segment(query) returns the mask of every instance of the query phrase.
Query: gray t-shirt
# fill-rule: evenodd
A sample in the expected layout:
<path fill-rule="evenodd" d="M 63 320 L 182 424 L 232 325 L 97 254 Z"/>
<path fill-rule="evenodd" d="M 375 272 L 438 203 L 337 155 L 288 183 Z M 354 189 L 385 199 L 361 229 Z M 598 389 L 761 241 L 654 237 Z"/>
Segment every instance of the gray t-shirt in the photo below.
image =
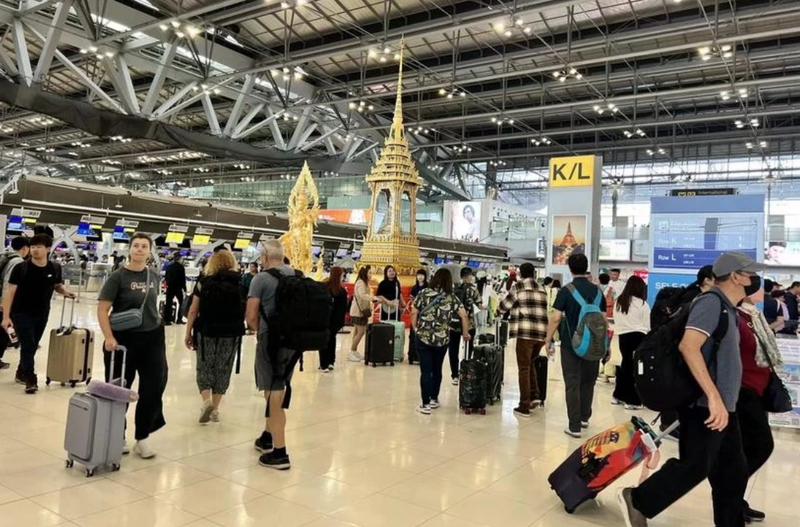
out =
<path fill-rule="evenodd" d="M 692 305 L 686 327 L 697 330 L 709 337 L 703 345 L 701 349 L 706 362 L 709 366 L 709 372 L 716 385 L 726 407 L 729 412 L 735 412 L 742 379 L 742 367 L 739 340 L 738 322 L 736 309 L 719 289 L 713 288 L 720 295 L 712 294 L 707 294 L 698 298 Z M 728 310 L 728 324 L 727 331 L 721 340 L 716 356 L 716 363 L 713 359 L 715 341 L 711 338 L 719 323 L 721 311 L 723 304 Z M 708 407 L 708 399 L 704 396 L 697 402 L 701 406 Z"/>
<path fill-rule="evenodd" d="M 259 298 L 262 307 L 259 326 L 259 333 L 263 333 L 267 331 L 267 322 L 264 318 L 264 315 L 270 316 L 275 311 L 275 296 L 278 284 L 278 280 L 265 271 L 262 271 L 253 278 L 249 289 L 248 298 Z M 291 267 L 287 265 L 282 265 L 276 268 L 283 274 L 287 276 L 291 276 L 295 274 L 295 270 Z"/>
<path fill-rule="evenodd" d="M 110 274 L 99 295 L 99 300 L 112 301 L 112 310 L 117 312 L 135 309 L 140 309 L 144 300 L 142 326 L 132 330 L 141 332 L 154 330 L 160 326 L 161 320 L 157 306 L 160 277 L 158 271 L 154 269 L 150 269 L 149 292 L 145 301 L 147 270 L 135 272 L 122 267 Z"/>

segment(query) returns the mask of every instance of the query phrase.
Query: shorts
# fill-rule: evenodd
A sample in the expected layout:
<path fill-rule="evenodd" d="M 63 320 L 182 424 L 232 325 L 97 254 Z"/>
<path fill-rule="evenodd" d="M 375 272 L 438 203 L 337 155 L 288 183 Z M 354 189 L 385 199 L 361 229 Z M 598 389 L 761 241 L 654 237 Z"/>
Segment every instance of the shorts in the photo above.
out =
<path fill-rule="evenodd" d="M 362 327 L 367 325 L 369 321 L 369 317 L 355 317 L 351 316 L 350 320 L 353 325 Z"/>
<path fill-rule="evenodd" d="M 272 359 L 267 352 L 267 346 L 268 338 L 267 334 L 259 334 L 257 342 L 255 366 L 256 384 L 259 390 L 266 391 L 281 391 L 286 390 L 291 381 L 294 371 L 295 366 L 299 359 L 299 355 L 293 350 L 286 348 L 279 348 L 274 357 L 276 362 L 274 364 Z"/>

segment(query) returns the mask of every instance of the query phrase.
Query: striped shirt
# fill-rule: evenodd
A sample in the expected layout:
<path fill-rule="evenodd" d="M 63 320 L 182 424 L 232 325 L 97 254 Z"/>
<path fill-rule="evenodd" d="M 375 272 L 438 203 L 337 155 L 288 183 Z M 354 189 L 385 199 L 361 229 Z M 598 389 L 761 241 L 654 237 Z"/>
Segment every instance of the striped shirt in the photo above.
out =
<path fill-rule="evenodd" d="M 547 308 L 547 294 L 544 288 L 532 278 L 527 278 L 512 288 L 501 302 L 498 309 L 500 313 L 510 312 L 510 338 L 518 338 L 532 340 L 545 341 L 548 321 Z"/>

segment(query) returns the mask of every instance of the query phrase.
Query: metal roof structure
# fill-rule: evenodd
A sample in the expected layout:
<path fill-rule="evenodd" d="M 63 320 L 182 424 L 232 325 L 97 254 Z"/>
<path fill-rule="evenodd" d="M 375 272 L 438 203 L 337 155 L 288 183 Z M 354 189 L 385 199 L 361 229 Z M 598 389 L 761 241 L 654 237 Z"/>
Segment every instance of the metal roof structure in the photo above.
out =
<path fill-rule="evenodd" d="M 271 181 L 298 170 L 304 157 L 317 164 L 320 175 L 365 176 L 376 156 L 393 114 L 400 38 L 407 44 L 402 103 L 414 156 L 428 185 L 422 199 L 473 194 L 498 188 L 519 201 L 519 194 L 543 188 L 548 158 L 560 155 L 595 153 L 604 157 L 606 182 L 617 185 L 748 179 L 793 179 L 800 176 L 795 140 L 800 124 L 800 3 L 786 0 L 598 0 L 581 2 L 552 0 L 201 0 L 0 0 L 0 77 L 8 82 L 59 96 L 62 112 L 73 102 L 87 102 L 98 109 L 139 118 L 213 136 L 223 150 L 233 143 L 245 143 L 261 150 L 266 158 L 255 162 L 140 137 L 89 133 L 85 115 L 64 120 L 42 110 L 35 93 L 0 105 L 0 172 L 10 175 L 19 171 L 104 184 L 168 189 L 227 181 Z"/>

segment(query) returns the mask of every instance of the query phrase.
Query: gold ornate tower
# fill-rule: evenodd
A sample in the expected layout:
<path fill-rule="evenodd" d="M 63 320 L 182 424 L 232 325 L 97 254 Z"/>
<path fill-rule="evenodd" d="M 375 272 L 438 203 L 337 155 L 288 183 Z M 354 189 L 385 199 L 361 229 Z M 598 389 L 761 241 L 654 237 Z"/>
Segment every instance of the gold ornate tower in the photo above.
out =
<path fill-rule="evenodd" d="M 422 181 L 411 155 L 403 124 L 402 101 L 402 73 L 405 42 L 401 41 L 396 104 L 391 128 L 377 162 L 366 179 L 372 193 L 371 208 L 373 212 L 365 241 L 359 266 L 370 265 L 379 277 L 386 265 L 394 265 L 404 285 L 410 285 L 420 264 L 419 242 L 416 235 L 416 196 Z"/>
<path fill-rule="evenodd" d="M 319 195 L 306 161 L 291 192 L 288 204 L 289 230 L 280 239 L 286 255 L 294 268 L 301 271 L 308 276 L 313 269 L 312 255 L 313 230 L 316 225 L 319 209 Z M 321 275 L 323 267 L 319 265 L 317 275 Z"/>

